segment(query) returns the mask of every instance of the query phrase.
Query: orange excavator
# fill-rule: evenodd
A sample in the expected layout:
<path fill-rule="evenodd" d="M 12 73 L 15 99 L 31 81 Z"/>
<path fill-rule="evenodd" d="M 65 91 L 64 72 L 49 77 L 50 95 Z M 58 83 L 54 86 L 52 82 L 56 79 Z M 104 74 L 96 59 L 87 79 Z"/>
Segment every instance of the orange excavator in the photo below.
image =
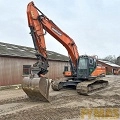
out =
<path fill-rule="evenodd" d="M 44 14 L 35 6 L 33 2 L 30 2 L 27 7 L 27 11 L 28 23 L 31 32 L 30 33 L 32 37 L 34 45 L 36 52 L 37 61 L 31 68 L 31 73 L 28 77 L 24 77 L 22 84 L 22 88 L 29 98 L 34 99 L 38 99 L 44 101 L 49 101 L 49 91 L 50 83 L 48 78 L 44 77 L 44 75 L 48 72 L 47 68 L 49 67 L 47 54 L 46 49 L 45 39 L 44 36 L 47 32 L 52 36 L 64 46 L 68 52 L 68 53 L 70 60 L 70 71 L 69 71 L 67 66 L 66 65 L 63 74 L 64 72 L 64 78 L 62 78 L 58 80 L 53 80 L 52 85 L 51 85 L 53 90 L 57 90 L 57 91 L 65 87 L 71 86 L 75 86 L 78 93 L 82 94 L 87 95 L 92 92 L 102 88 L 104 88 L 108 85 L 108 81 L 105 81 L 100 79 L 96 79 L 97 77 L 101 75 L 105 75 L 105 67 L 99 66 L 97 66 L 96 58 L 91 56 L 83 55 L 79 56 L 78 50 L 76 45 L 73 39 L 71 38 L 65 33 L 54 23 Z"/>

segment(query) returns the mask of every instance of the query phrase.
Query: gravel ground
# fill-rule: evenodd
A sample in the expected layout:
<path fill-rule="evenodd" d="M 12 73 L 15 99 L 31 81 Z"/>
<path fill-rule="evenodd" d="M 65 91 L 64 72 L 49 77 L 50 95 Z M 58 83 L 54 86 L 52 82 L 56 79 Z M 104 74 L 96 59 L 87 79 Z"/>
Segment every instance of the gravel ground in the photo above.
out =
<path fill-rule="evenodd" d="M 120 108 L 120 76 L 108 76 L 103 79 L 110 81 L 109 82 L 109 86 L 103 90 L 100 91 L 90 96 L 84 96 L 77 94 L 76 90 L 72 90 L 68 89 L 59 91 L 52 91 L 50 88 L 50 102 L 48 103 L 43 102 L 39 101 L 31 101 L 27 96 L 22 90 L 23 89 L 11 89 L 1 90 L 0 93 L 0 120 L 75 120 L 73 119 L 78 120 L 80 117 L 80 109 L 82 108 L 105 107 L 115 107 Z"/>

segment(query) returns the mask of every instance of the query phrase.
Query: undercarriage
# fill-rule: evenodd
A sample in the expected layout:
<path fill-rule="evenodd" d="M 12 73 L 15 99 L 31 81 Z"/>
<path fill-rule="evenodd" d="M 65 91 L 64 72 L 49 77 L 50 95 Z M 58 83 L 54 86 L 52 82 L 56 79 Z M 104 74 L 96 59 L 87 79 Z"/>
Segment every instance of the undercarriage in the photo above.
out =
<path fill-rule="evenodd" d="M 108 81 L 107 81 L 100 79 L 82 80 L 84 79 L 78 80 L 66 79 L 66 81 L 63 77 L 63 79 L 57 80 L 52 82 L 52 86 L 51 84 L 53 90 L 56 91 L 58 91 L 62 89 L 67 87 L 71 88 L 71 87 L 76 89 L 77 93 L 84 95 L 91 95 L 89 94 L 94 93 L 102 89 L 107 87 L 108 85 Z"/>

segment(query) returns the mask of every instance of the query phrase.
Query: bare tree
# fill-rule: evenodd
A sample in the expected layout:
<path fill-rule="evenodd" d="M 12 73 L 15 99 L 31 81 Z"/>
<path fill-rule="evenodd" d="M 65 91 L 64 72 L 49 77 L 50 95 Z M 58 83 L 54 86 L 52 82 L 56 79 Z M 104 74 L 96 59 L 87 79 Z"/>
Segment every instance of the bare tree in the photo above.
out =
<path fill-rule="evenodd" d="M 117 64 L 120 65 L 120 56 L 118 57 L 117 58 Z"/>
<path fill-rule="evenodd" d="M 104 58 L 102 59 L 113 63 L 117 63 L 117 57 L 116 59 L 115 55 L 109 55 Z"/>

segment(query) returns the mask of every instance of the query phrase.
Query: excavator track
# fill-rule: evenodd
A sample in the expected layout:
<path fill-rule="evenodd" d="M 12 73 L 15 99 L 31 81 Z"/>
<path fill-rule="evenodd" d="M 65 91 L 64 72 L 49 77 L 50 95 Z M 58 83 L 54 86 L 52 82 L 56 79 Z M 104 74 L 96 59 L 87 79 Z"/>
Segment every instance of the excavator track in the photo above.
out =
<path fill-rule="evenodd" d="M 57 81 L 53 81 L 51 84 L 51 86 L 54 91 L 58 91 L 62 89 L 63 88 L 63 84 L 61 80 L 55 80 Z"/>
<path fill-rule="evenodd" d="M 79 94 L 86 95 L 90 95 L 95 93 L 102 89 L 106 88 L 108 85 L 108 81 L 102 80 L 93 80 L 89 81 L 85 81 L 77 84 L 77 85 L 76 89 Z"/>

